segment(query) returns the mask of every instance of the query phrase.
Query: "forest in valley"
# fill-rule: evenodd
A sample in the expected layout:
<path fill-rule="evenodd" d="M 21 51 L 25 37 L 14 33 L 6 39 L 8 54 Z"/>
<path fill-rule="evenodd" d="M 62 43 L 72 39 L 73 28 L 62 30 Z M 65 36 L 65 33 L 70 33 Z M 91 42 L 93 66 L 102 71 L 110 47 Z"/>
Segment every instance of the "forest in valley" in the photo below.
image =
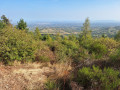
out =
<path fill-rule="evenodd" d="M 90 21 L 88 17 L 80 29 L 82 30 L 76 35 L 77 34 L 62 35 L 58 32 L 55 34 L 41 34 L 40 30 L 37 26 L 32 32 L 27 26 L 27 23 L 22 19 L 15 25 L 13 26 L 8 18 L 4 15 L 2 15 L 0 21 L 0 66 L 0 78 L 1 76 L 0 82 L 2 82 L 5 84 L 1 84 L 0 87 L 1 90 L 120 90 L 120 31 L 118 30 L 115 34 L 114 36 L 110 37 L 102 33 L 99 37 L 94 37 L 92 34 L 92 29 L 90 25 Z M 13 74 L 11 70 L 16 69 L 16 73 L 20 68 L 26 69 L 25 75 L 29 71 L 33 74 L 32 75 L 29 80 L 25 77 L 26 78 L 21 80 L 17 78 L 19 77 L 21 78 L 25 76 L 20 76 L 24 73 L 22 71 L 16 74 Z M 46 67 L 50 69 L 44 69 L 44 74 L 45 80 L 41 81 L 41 79 L 37 79 L 43 76 L 34 73 L 32 73 L 37 69 L 38 70 Z M 10 79 L 7 75 L 11 75 L 12 78 L 14 76 L 17 83 L 17 84 L 14 89 L 14 84 L 10 84 L 12 83 Z M 7 82 L 3 76 L 5 75 L 5 73 L 9 84 L 6 84 Z M 34 65 L 36 68 L 34 71 L 33 66 L 31 65 L 36 64 Z M 38 67 L 36 67 L 38 66 L 36 65 L 43 65 Z M 43 71 L 37 71 L 40 73 Z M 19 75 L 16 78 L 15 75 Z M 31 80 L 37 80 L 32 82 Z M 4 69 L 6 71 L 1 71 Z M 21 85 L 22 86 L 18 87 L 17 86 Z M 13 89 L 8 89 L 10 87 Z M 8 73 L 6 72 L 11 71 Z M 30 72 L 29 75 L 31 75 Z"/>

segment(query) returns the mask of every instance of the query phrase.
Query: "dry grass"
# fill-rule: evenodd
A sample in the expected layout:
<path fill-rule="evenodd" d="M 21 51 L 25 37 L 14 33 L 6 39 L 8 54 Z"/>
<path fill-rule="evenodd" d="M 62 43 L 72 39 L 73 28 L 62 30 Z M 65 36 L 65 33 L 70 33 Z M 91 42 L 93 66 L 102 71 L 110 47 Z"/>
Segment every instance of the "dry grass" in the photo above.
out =
<path fill-rule="evenodd" d="M 53 66 L 55 69 L 56 73 L 55 73 L 57 77 L 55 78 L 60 78 L 65 77 L 69 75 L 69 71 L 73 69 L 72 68 L 70 64 L 66 63 L 63 63 L 59 64 L 54 64 Z"/>
<path fill-rule="evenodd" d="M 62 78 L 68 76 L 69 74 L 69 72 L 72 68 L 70 64 L 66 63 L 59 63 L 59 64 L 57 63 L 52 65 L 49 63 L 34 63 L 20 64 L 19 62 L 15 62 L 14 65 L 15 66 L 7 66 L 1 67 L 0 65 L 1 74 L 0 72 L 1 77 L 5 77 L 1 79 L 0 78 L 0 82 L 2 82 L 0 86 L 2 86 L 1 90 L 9 90 L 7 89 L 11 90 L 21 90 L 26 88 L 29 89 L 34 89 L 39 88 L 44 89 L 44 83 L 46 83 L 46 82 L 49 78 L 52 79 Z M 7 88 L 6 87 L 7 84 Z"/>

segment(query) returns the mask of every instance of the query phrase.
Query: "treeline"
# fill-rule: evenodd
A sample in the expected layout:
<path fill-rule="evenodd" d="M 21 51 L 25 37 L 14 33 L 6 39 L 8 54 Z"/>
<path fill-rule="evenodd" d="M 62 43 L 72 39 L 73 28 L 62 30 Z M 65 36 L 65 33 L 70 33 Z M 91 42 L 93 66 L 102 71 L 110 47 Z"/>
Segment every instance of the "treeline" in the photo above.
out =
<path fill-rule="evenodd" d="M 110 61 L 111 63 L 118 62 L 119 62 L 120 56 L 120 33 L 119 31 L 115 37 L 116 38 L 111 38 L 103 36 L 99 38 L 93 38 L 91 34 L 91 30 L 90 25 L 89 18 L 86 19 L 84 24 L 83 25 L 82 30 L 77 38 L 74 34 L 67 36 L 62 36 L 58 33 L 57 35 L 48 35 L 50 34 L 45 35 L 41 35 L 39 28 L 35 27 L 37 28 L 33 31 L 35 32 L 30 31 L 27 27 L 27 24 L 22 18 L 14 28 L 7 17 L 6 19 L 5 15 L 4 14 L 2 17 L 1 15 L 0 26 L 0 61 L 7 65 L 12 65 L 14 61 L 20 61 L 21 63 L 34 62 L 54 62 L 52 63 L 70 62 L 75 65 L 79 64 L 79 62 L 89 61 L 89 62 L 93 61 L 97 61 L 101 60 Z M 103 89 L 110 90 L 110 88 L 116 89 L 120 84 L 119 72 L 114 70 L 114 68 L 106 68 L 105 64 L 104 67 L 100 68 L 94 66 L 90 68 L 84 67 L 82 69 L 78 69 L 78 75 L 75 77 L 71 79 L 86 88 L 90 88 L 90 86 L 94 88 L 98 87 Z M 54 85 L 51 90 L 53 90 L 55 85 Z M 93 83 L 97 81 L 97 84 Z"/>

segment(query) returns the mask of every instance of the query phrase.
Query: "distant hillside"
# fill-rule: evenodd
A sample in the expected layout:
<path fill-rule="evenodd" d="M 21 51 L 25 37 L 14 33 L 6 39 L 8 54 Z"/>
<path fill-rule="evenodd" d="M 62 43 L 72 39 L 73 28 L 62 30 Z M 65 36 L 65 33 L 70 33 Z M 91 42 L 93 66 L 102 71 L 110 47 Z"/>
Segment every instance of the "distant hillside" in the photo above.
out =
<path fill-rule="evenodd" d="M 39 22 L 32 24 L 33 23 L 28 23 L 28 26 L 30 30 L 34 31 L 37 26 L 40 30 L 42 34 L 46 33 L 53 34 L 59 33 L 64 34 L 69 34 L 73 33 L 74 34 L 78 34 L 81 30 L 81 26 L 82 28 L 83 23 L 77 22 L 56 22 L 40 23 Z M 95 21 L 91 23 L 91 27 L 92 35 L 96 37 L 98 37 L 102 35 L 102 34 L 106 34 L 107 36 L 112 37 L 118 32 L 119 29 L 120 31 L 120 22 L 114 21 Z"/>

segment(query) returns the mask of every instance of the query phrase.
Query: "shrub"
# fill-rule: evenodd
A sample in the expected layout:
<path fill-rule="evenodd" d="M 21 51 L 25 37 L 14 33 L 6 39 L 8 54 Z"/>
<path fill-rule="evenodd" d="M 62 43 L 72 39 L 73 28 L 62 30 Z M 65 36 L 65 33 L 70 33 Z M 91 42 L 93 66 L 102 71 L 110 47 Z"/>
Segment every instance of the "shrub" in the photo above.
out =
<path fill-rule="evenodd" d="M 56 81 L 51 81 L 49 79 L 45 85 L 45 88 L 48 90 L 58 90 L 57 85 L 55 82 Z"/>
<path fill-rule="evenodd" d="M 37 56 L 37 61 L 43 62 L 47 62 L 51 60 L 46 56 L 45 55 L 43 56 Z"/>
<path fill-rule="evenodd" d="M 110 58 L 113 62 L 114 61 L 120 60 L 120 48 L 118 49 L 112 54 L 111 54 Z"/>
<path fill-rule="evenodd" d="M 73 57 L 74 56 L 76 51 L 78 51 L 79 48 L 79 44 L 75 41 L 68 40 L 64 40 L 61 42 L 63 45 L 65 49 L 66 47 L 66 53 L 67 57 Z"/>
<path fill-rule="evenodd" d="M 0 21 L 0 29 L 2 29 L 6 26 L 5 25 L 1 19 Z"/>
<path fill-rule="evenodd" d="M 64 39 L 61 43 L 67 47 L 69 49 L 75 50 L 79 48 L 77 47 L 79 47 L 75 41 L 65 40 Z"/>
<path fill-rule="evenodd" d="M 7 28 L 0 30 L 0 39 L 1 37 L 0 42 L 0 47 L 1 45 L 0 50 L 0 60 L 1 60 L 6 63 L 9 61 L 19 60 L 22 61 L 26 61 L 32 59 L 34 59 L 34 52 L 36 48 L 35 43 L 32 37 L 26 33 L 24 32 L 26 31 L 17 30 L 14 28 Z"/>
<path fill-rule="evenodd" d="M 34 39 L 37 40 L 41 40 L 42 38 L 40 31 L 38 27 L 37 26 L 34 32 Z"/>
<path fill-rule="evenodd" d="M 117 88 L 120 84 L 120 80 L 119 73 L 120 75 L 119 71 L 116 71 L 111 68 L 105 68 L 102 70 L 98 67 L 93 66 L 92 69 L 87 67 L 84 67 L 78 71 L 78 75 L 77 79 L 78 83 L 82 85 L 87 88 L 91 87 L 90 86 L 94 88 L 97 88 L 98 87 L 102 89 L 103 90 L 113 90 Z"/>
<path fill-rule="evenodd" d="M 55 52 L 57 61 L 61 61 L 59 62 L 64 61 L 65 61 L 67 57 L 66 53 L 67 49 L 64 45 L 60 44 L 61 45 L 56 46 L 56 48 Z"/>
<path fill-rule="evenodd" d="M 117 42 L 111 38 L 96 38 L 98 39 L 94 39 L 94 40 L 89 47 L 89 53 L 93 56 L 95 56 L 95 58 L 100 59 L 98 58 L 108 57 L 116 51 L 119 44 L 117 43 L 119 42 Z"/>
<path fill-rule="evenodd" d="M 54 61 L 55 59 L 55 55 L 51 48 L 46 44 L 47 43 L 43 41 L 39 41 L 37 47 L 37 49 L 35 53 L 35 61 L 44 62 Z"/>
<path fill-rule="evenodd" d="M 55 41 L 50 44 L 49 45 L 50 49 L 52 50 L 56 57 L 56 61 L 61 62 L 65 61 L 67 57 L 67 53 L 66 55 L 67 51 L 67 50 L 66 46 L 57 41 Z"/>
<path fill-rule="evenodd" d="M 89 58 L 88 50 L 80 46 L 78 50 L 76 50 L 72 55 L 73 60 L 74 58 L 74 62 L 79 62 L 80 60 L 84 60 Z"/>
<path fill-rule="evenodd" d="M 52 39 L 49 34 L 45 34 L 47 35 L 43 35 L 42 40 L 45 41 L 52 41 Z"/>
<path fill-rule="evenodd" d="M 102 44 L 106 46 L 108 50 L 108 55 L 110 55 L 111 53 L 115 53 L 114 52 L 117 48 L 119 45 L 120 44 L 113 39 L 111 38 L 98 38 L 100 39 L 96 39 L 95 42 Z"/>
<path fill-rule="evenodd" d="M 100 43 L 96 42 L 95 42 L 91 44 L 89 48 L 89 53 L 94 54 L 95 54 L 97 58 L 101 58 L 103 56 L 107 54 L 107 47 L 104 45 Z"/>
<path fill-rule="evenodd" d="M 92 43 L 93 41 L 94 40 L 90 37 L 89 36 L 86 40 L 85 37 L 83 37 L 79 36 L 79 42 L 80 46 L 82 46 L 86 49 L 88 49 Z"/>
<path fill-rule="evenodd" d="M 115 40 L 120 41 L 120 29 L 115 36 Z"/>

